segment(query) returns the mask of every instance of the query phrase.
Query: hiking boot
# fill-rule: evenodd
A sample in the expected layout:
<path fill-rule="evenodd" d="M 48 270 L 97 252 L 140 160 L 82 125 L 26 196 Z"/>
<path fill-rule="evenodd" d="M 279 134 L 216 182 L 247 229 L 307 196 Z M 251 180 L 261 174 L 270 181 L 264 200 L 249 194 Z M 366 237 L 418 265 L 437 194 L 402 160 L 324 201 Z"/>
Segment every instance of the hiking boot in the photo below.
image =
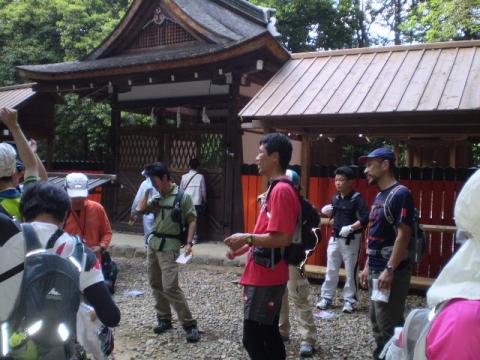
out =
<path fill-rule="evenodd" d="M 303 357 L 309 357 L 313 356 L 314 352 L 314 349 L 312 345 L 307 343 L 302 343 L 300 347 L 300 356 Z"/>
<path fill-rule="evenodd" d="M 321 299 L 316 305 L 317 308 L 321 310 L 325 310 L 331 307 L 332 305 L 332 301 L 328 299 L 324 298 L 321 298 Z"/>
<path fill-rule="evenodd" d="M 342 311 L 343 313 L 347 313 L 349 314 L 353 313 L 355 309 L 354 304 L 349 301 L 345 300 L 344 303 Z"/>
<path fill-rule="evenodd" d="M 186 337 L 187 342 L 192 343 L 198 342 L 200 339 L 200 335 L 197 327 L 195 325 L 185 329 Z"/>
<path fill-rule="evenodd" d="M 157 326 L 155 326 L 153 330 L 155 334 L 160 334 L 170 329 L 172 329 L 172 324 L 170 320 L 158 319 L 158 323 Z"/>

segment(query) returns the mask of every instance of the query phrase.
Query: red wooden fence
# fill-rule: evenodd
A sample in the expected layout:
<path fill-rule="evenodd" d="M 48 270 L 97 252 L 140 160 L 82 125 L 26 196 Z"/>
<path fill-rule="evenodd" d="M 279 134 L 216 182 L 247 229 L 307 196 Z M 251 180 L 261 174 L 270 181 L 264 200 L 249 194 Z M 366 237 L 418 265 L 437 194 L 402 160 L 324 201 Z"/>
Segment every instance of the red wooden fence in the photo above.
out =
<path fill-rule="evenodd" d="M 400 169 L 400 182 L 411 190 L 416 206 L 420 211 L 421 224 L 438 225 L 455 225 L 453 218 L 453 210 L 456 197 L 466 179 L 472 171 L 461 169 Z M 454 235 L 450 232 L 439 232 L 435 233 L 427 233 L 428 245 L 427 254 L 424 259 L 414 270 L 414 275 L 432 278 L 436 277 L 441 269 L 451 257 L 455 250 Z M 252 231 L 254 226 L 258 210 L 256 199 L 259 194 L 264 191 L 262 178 L 254 173 L 253 167 L 244 167 L 242 178 L 245 231 Z M 330 203 L 332 197 L 336 191 L 332 174 L 333 168 L 324 169 L 322 176 L 312 176 L 309 180 L 309 200 L 319 209 L 324 205 Z M 331 228 L 323 225 L 322 229 L 323 239 L 308 261 L 308 264 L 326 266 L 326 249 Z M 375 186 L 368 186 L 367 181 L 360 175 L 363 169 L 358 169 L 359 176 L 355 181 L 355 188 L 362 194 L 369 207 L 378 191 Z M 365 241 L 362 241 L 362 248 L 360 258 L 362 268 L 365 261 Z M 318 175 L 318 171 L 312 171 L 313 175 Z"/>

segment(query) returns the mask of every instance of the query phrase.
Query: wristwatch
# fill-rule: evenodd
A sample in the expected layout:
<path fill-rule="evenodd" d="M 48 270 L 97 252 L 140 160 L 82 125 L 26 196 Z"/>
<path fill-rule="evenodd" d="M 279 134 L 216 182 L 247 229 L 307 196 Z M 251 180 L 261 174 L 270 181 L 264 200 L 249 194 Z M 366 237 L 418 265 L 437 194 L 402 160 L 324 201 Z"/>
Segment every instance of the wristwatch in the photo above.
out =
<path fill-rule="evenodd" d="M 247 236 L 246 241 L 246 242 L 250 247 L 253 246 L 253 237 L 251 234 Z"/>
<path fill-rule="evenodd" d="M 386 268 L 387 272 L 392 273 L 394 272 L 394 270 L 393 266 L 392 266 L 388 264 L 387 264 Z"/>

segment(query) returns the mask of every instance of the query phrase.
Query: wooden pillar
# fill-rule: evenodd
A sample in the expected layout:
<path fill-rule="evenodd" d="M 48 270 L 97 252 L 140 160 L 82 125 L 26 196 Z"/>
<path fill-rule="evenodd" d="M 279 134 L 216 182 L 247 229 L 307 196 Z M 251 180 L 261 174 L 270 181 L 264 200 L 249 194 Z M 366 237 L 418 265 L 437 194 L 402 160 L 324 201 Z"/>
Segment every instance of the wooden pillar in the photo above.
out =
<path fill-rule="evenodd" d="M 414 161 L 414 152 L 412 146 L 407 144 L 406 152 L 406 156 L 405 160 L 407 168 L 408 167 L 413 167 Z"/>
<path fill-rule="evenodd" d="M 224 223 L 224 233 L 227 235 L 237 232 L 243 232 L 243 204 L 241 176 L 241 168 L 243 161 L 242 136 L 241 125 L 238 116 L 238 107 L 237 103 L 239 95 L 240 83 L 240 75 L 236 73 L 232 73 L 232 82 L 230 86 L 229 101 L 229 114 L 227 120 L 225 139 L 226 149 L 225 184 Z"/>
<path fill-rule="evenodd" d="M 120 134 L 121 112 L 118 106 L 118 93 L 116 87 L 114 87 L 110 97 L 111 111 L 110 142 L 110 152 L 108 164 L 106 164 L 105 170 L 110 173 L 116 174 L 118 179 L 121 181 L 119 172 L 120 158 Z M 117 211 L 118 187 L 106 187 L 104 192 L 105 196 L 104 205 L 111 221 L 117 221 Z"/>
<path fill-rule="evenodd" d="M 304 196 L 308 196 L 308 192 L 311 163 L 311 143 L 312 143 L 310 135 L 302 135 L 302 139 L 301 162 L 301 184 L 303 191 Z"/>
<path fill-rule="evenodd" d="M 455 140 L 452 140 L 449 145 L 449 166 L 453 168 L 456 168 L 457 163 L 456 159 L 457 151 L 457 144 Z"/>
<path fill-rule="evenodd" d="M 394 151 L 396 159 L 397 164 L 396 165 L 396 166 L 400 166 L 400 153 L 401 155 L 400 149 L 399 142 L 398 140 L 394 140 Z"/>
<path fill-rule="evenodd" d="M 108 166 L 111 172 L 116 173 L 118 172 L 120 159 L 120 153 L 119 149 L 120 143 L 120 131 L 121 115 L 121 111 L 118 106 L 118 92 L 116 87 L 113 87 L 113 91 L 111 95 L 111 117 L 110 138 L 111 154 L 112 162 Z"/>

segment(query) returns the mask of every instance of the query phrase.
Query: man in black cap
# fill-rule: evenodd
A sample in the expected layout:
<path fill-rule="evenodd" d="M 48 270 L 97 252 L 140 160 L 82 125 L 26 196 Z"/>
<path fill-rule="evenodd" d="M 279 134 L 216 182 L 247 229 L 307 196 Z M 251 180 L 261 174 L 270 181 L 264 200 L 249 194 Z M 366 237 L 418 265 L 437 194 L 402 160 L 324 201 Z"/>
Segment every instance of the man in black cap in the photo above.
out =
<path fill-rule="evenodd" d="M 408 188 L 399 184 L 394 175 L 395 163 L 395 154 L 388 148 L 377 148 L 366 156 L 362 157 L 358 160 L 366 166 L 365 173 L 369 184 L 374 184 L 378 186 L 380 191 L 375 198 L 370 211 L 367 254 L 368 258 L 364 269 L 360 274 L 360 281 L 363 287 L 368 285 L 371 294 L 370 317 L 377 347 L 372 355 L 376 360 L 386 342 L 393 336 L 395 326 L 403 326 L 405 303 L 409 288 L 411 275 L 411 264 L 408 252 L 408 247 L 411 237 L 414 212 L 414 205 L 412 196 Z M 384 299 L 376 297 L 376 289 L 380 292 Z"/>

